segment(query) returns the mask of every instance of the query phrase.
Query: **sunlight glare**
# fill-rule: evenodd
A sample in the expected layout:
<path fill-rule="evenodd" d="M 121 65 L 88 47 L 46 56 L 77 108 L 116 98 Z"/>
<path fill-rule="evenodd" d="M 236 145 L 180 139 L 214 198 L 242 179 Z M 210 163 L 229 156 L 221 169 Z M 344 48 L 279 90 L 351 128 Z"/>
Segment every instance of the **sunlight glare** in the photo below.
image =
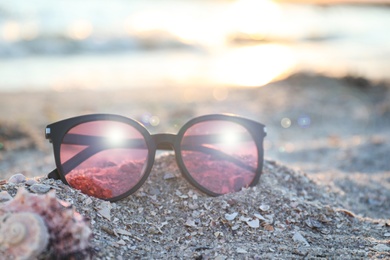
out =
<path fill-rule="evenodd" d="M 240 0 L 232 3 L 227 3 L 222 7 L 217 8 L 210 6 L 208 10 L 190 9 L 185 9 L 179 8 L 175 13 L 175 9 L 169 12 L 162 10 L 154 9 L 141 12 L 128 17 L 124 22 L 123 27 L 126 33 L 130 35 L 135 34 L 144 34 L 156 32 L 162 32 L 177 37 L 183 42 L 191 44 L 198 44 L 208 46 L 220 46 L 226 43 L 229 33 L 243 33 L 251 35 L 265 34 L 272 30 L 278 23 L 281 13 L 280 7 L 275 3 L 270 0 Z"/>
<path fill-rule="evenodd" d="M 214 67 L 213 76 L 217 82 L 229 85 L 237 86 L 253 87 L 262 86 L 282 76 L 290 71 L 293 67 L 295 63 L 293 55 L 290 49 L 286 46 L 274 44 L 268 44 L 266 45 L 260 45 L 256 46 L 242 47 L 224 54 L 217 60 Z"/>
<path fill-rule="evenodd" d="M 179 12 L 165 13 L 154 10 L 152 11 L 145 11 L 131 17 L 128 17 L 124 23 L 124 29 L 129 35 L 136 34 L 144 34 L 156 32 L 163 32 L 169 35 L 173 35 L 179 38 L 183 42 L 191 44 L 196 44 L 200 43 L 210 45 L 220 44 L 224 42 L 224 32 L 219 25 L 224 23 L 216 22 L 217 17 L 201 17 L 198 19 L 193 19 L 200 15 L 195 12 L 191 14 Z"/>
<path fill-rule="evenodd" d="M 281 16 L 281 11 L 279 5 L 272 1 L 268 0 L 239 0 L 233 4 L 231 8 L 228 13 L 230 19 L 231 27 L 242 33 L 251 34 L 267 33 L 271 31 L 277 25 L 278 21 Z"/>
<path fill-rule="evenodd" d="M 125 136 L 125 135 L 122 130 L 115 128 L 111 129 L 110 130 L 108 133 L 108 138 L 110 145 L 119 145 L 124 140 Z"/>
<path fill-rule="evenodd" d="M 236 132 L 230 131 L 226 131 L 222 136 L 222 141 L 224 145 L 226 145 L 231 146 L 235 144 L 239 141 L 239 137 L 240 135 Z"/>

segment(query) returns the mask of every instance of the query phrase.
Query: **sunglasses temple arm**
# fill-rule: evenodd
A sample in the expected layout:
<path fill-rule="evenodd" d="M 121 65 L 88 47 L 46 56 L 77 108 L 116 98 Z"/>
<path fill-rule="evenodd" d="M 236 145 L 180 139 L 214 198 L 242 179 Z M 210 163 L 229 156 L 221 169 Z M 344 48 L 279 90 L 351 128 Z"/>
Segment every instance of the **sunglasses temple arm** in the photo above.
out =
<path fill-rule="evenodd" d="M 220 157 L 233 163 L 240 167 L 250 171 L 256 171 L 256 169 L 236 158 L 232 156 L 218 150 L 211 148 L 203 146 L 183 146 L 182 149 L 189 151 L 195 151 Z M 64 163 L 62 167 L 65 174 L 69 172 L 80 164 L 84 161 L 97 153 L 101 151 L 109 148 L 105 147 L 105 148 L 101 147 L 97 148 L 98 147 L 88 147 L 88 148 L 77 154 Z M 58 172 L 58 169 L 54 169 L 53 171 L 48 174 L 48 178 L 57 180 L 61 178 Z"/>
<path fill-rule="evenodd" d="M 130 147 L 134 149 L 147 149 L 147 148 L 143 143 L 139 142 L 137 146 L 134 146 L 135 143 L 133 139 L 130 144 L 132 145 L 127 144 L 118 146 L 98 145 L 89 146 L 62 164 L 62 169 L 65 175 L 73 169 L 75 168 L 83 162 L 94 155 L 102 151 L 114 148 L 128 148 Z M 58 169 L 54 170 L 48 174 L 48 178 L 53 179 L 60 179 L 60 176 L 58 172 Z M 66 143 L 69 144 L 69 142 Z"/>
<path fill-rule="evenodd" d="M 213 155 L 224 159 L 237 165 L 238 166 L 247 170 L 255 172 L 257 170 L 256 169 L 236 158 L 219 150 L 203 146 L 193 146 L 187 145 L 189 146 L 184 146 L 183 145 L 182 150 L 193 151 L 201 152 L 207 154 Z"/>
<path fill-rule="evenodd" d="M 102 144 L 101 138 L 97 137 L 80 135 L 74 134 L 68 134 L 66 138 L 63 140 L 65 144 L 91 145 L 85 149 L 71 158 L 62 165 L 64 174 L 66 174 L 79 165 L 84 161 L 99 152 L 108 149 L 113 148 L 113 146 L 101 145 L 92 145 L 90 144 L 98 143 Z M 196 151 L 201 152 L 207 154 L 215 155 L 225 159 L 239 166 L 248 170 L 255 171 L 254 168 L 242 162 L 234 157 L 215 149 L 199 145 L 196 146 L 192 145 L 183 145 L 181 150 Z M 142 139 L 132 139 L 127 142 L 119 147 L 115 145 L 115 148 L 128 148 L 147 149 L 144 144 Z M 214 140 L 215 143 L 215 138 L 208 136 L 192 136 L 190 142 L 191 144 L 195 141 L 207 141 Z M 48 178 L 55 179 L 61 179 L 57 168 L 48 174 Z"/>

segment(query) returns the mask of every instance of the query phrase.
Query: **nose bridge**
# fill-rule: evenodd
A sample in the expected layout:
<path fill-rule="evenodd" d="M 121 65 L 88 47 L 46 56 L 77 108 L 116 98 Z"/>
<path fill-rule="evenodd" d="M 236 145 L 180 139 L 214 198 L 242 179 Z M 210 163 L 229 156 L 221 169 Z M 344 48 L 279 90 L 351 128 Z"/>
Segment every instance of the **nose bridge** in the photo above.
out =
<path fill-rule="evenodd" d="M 157 149 L 170 150 L 172 150 L 174 146 L 177 136 L 178 135 L 172 134 L 168 134 L 164 133 L 166 134 L 158 134 L 152 135 L 152 137 L 156 145 Z"/>

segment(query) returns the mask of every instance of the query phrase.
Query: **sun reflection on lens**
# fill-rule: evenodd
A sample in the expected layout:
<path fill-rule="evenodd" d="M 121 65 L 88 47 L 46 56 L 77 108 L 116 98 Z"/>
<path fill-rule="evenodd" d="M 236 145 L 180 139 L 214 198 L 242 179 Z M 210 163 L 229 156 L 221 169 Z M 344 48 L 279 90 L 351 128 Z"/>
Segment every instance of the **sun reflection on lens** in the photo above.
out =
<path fill-rule="evenodd" d="M 114 128 L 109 130 L 107 135 L 110 145 L 118 145 L 122 143 L 125 137 L 125 135 L 121 129 Z"/>
<path fill-rule="evenodd" d="M 221 137 L 223 144 L 230 146 L 235 145 L 239 140 L 239 133 L 235 132 L 228 132 L 230 131 L 223 133 L 222 137 Z"/>

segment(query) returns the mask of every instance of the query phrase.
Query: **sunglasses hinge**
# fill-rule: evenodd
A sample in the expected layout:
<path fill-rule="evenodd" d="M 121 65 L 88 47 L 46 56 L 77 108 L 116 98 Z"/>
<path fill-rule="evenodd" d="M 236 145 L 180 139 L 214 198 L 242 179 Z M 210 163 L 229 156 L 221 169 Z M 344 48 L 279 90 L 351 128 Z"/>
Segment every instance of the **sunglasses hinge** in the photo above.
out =
<path fill-rule="evenodd" d="M 50 140 L 51 143 L 51 136 L 50 138 L 51 133 L 51 129 L 47 127 L 45 130 L 45 138 Z"/>

